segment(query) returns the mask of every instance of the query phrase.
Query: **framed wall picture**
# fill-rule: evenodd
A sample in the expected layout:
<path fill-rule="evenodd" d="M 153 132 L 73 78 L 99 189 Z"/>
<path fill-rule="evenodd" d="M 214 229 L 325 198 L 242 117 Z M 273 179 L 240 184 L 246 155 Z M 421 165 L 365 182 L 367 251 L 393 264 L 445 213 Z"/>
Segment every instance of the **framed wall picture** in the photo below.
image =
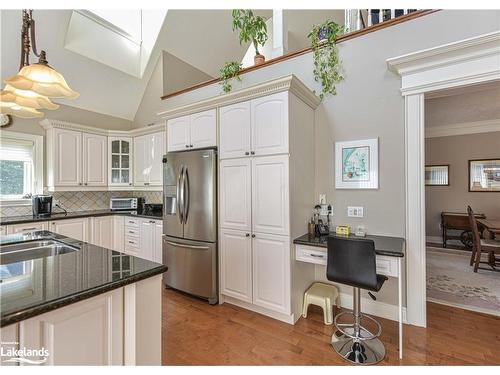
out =
<path fill-rule="evenodd" d="M 500 192 L 500 158 L 496 159 L 469 160 L 469 192 Z"/>
<path fill-rule="evenodd" d="M 425 186 L 449 186 L 449 165 L 426 165 L 425 168 Z"/>
<path fill-rule="evenodd" d="M 364 140 L 337 142 L 335 144 L 335 187 L 338 189 L 378 189 L 378 138 Z"/>

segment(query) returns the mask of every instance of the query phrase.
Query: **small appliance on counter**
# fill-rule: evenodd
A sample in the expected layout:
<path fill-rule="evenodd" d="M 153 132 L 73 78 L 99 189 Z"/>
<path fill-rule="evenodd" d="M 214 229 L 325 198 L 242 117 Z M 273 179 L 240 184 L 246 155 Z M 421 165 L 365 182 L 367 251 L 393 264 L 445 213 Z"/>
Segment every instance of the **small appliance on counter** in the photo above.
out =
<path fill-rule="evenodd" d="M 44 216 L 50 216 L 52 212 L 52 196 L 48 195 L 36 195 L 32 196 L 32 204 L 33 216 L 43 217 Z"/>
<path fill-rule="evenodd" d="M 163 208 L 163 204 L 144 204 L 143 213 L 147 215 L 153 215 L 162 216 Z"/>
<path fill-rule="evenodd" d="M 143 209 L 144 203 L 144 198 L 111 198 L 110 201 L 110 209 L 113 210 L 132 210 Z"/>

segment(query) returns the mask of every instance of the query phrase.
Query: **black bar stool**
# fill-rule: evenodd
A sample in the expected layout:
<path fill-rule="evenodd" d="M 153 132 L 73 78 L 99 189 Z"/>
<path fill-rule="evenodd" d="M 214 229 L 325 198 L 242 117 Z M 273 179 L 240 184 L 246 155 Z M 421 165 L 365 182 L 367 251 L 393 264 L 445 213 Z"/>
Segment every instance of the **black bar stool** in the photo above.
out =
<path fill-rule="evenodd" d="M 353 286 L 353 311 L 340 313 L 333 319 L 336 330 L 332 336 L 332 345 L 337 353 L 350 362 L 357 364 L 376 364 L 385 357 L 385 348 L 383 344 L 378 338 L 381 333 L 381 326 L 376 320 L 361 313 L 360 302 L 360 288 L 372 291 L 379 291 L 387 277 L 376 274 L 376 263 L 374 241 L 366 239 L 352 239 L 333 237 L 328 237 L 327 280 L 347 285 Z M 374 322 L 378 328 L 378 332 L 374 334 L 361 325 L 361 318 L 366 318 Z M 338 319 L 345 314 L 353 315 L 353 323 L 337 323 Z M 369 292 L 371 298 L 375 297 Z"/>

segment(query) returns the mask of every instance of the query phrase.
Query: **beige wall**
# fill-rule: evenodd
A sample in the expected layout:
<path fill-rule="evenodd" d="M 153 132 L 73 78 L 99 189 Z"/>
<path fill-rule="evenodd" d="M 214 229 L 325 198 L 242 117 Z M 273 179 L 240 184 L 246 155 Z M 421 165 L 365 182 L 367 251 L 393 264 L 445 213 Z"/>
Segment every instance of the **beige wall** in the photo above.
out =
<path fill-rule="evenodd" d="M 426 198 L 426 236 L 440 236 L 440 211 L 466 212 L 467 205 L 471 206 L 475 212 L 483 213 L 488 217 L 500 219 L 500 193 L 482 192 L 468 192 L 468 160 L 486 158 L 500 158 L 500 132 L 475 134 L 433 138 L 426 139 L 425 146 L 426 164 L 449 164 L 449 186 L 426 186 L 425 190 Z"/>

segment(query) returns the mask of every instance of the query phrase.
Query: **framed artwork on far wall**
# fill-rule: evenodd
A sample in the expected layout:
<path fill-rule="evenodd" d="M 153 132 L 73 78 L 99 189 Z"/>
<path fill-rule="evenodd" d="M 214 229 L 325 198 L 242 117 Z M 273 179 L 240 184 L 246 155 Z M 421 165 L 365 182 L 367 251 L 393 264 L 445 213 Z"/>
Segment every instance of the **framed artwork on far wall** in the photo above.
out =
<path fill-rule="evenodd" d="M 425 186 L 449 186 L 449 165 L 425 165 Z"/>
<path fill-rule="evenodd" d="M 335 188 L 340 189 L 378 189 L 378 138 L 362 140 L 337 142 L 335 144 Z"/>
<path fill-rule="evenodd" d="M 491 159 L 469 160 L 469 186 L 468 188 L 469 192 L 500 192 L 500 158 L 495 159 Z"/>

